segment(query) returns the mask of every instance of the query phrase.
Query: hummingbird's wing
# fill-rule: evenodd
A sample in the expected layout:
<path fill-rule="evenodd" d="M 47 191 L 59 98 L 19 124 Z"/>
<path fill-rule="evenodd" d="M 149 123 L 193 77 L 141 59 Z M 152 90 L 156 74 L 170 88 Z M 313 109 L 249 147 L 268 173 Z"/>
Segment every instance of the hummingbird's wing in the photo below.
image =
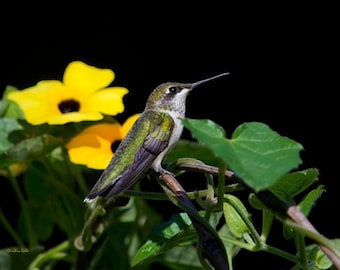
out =
<path fill-rule="evenodd" d="M 174 125 L 172 117 L 165 113 L 150 111 L 145 111 L 139 118 L 122 142 L 121 142 L 108 166 L 104 171 L 95 185 L 85 199 L 85 201 L 89 201 L 98 196 L 104 196 L 108 198 L 115 196 L 131 187 L 150 166 L 157 156 L 167 148 Z"/>

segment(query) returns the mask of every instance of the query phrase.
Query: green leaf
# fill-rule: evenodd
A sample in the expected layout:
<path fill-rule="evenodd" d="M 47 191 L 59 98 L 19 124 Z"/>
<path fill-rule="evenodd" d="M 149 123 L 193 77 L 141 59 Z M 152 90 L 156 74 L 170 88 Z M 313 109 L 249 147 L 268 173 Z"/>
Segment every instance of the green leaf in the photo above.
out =
<path fill-rule="evenodd" d="M 18 122 L 16 119 L 8 118 L 1 118 L 0 121 L 0 135 L 1 133 L 0 140 L 0 154 L 5 152 L 12 147 L 15 143 L 15 137 L 13 137 L 14 132 L 22 129 L 22 127 Z"/>
<path fill-rule="evenodd" d="M 36 236 L 37 240 L 42 241 L 47 241 L 52 234 L 55 227 L 54 226 L 55 223 L 53 219 L 53 211 L 51 211 L 50 203 L 44 203 L 44 205 L 40 205 L 32 201 L 29 201 L 25 203 L 30 217 L 31 217 L 33 228 L 32 232 Z M 28 241 L 30 232 L 27 229 L 27 222 L 26 217 L 22 211 L 19 215 L 18 222 L 18 231 L 24 240 Z"/>
<path fill-rule="evenodd" d="M 309 192 L 298 205 L 305 216 L 308 216 L 313 206 L 315 205 L 316 201 L 321 195 L 325 190 L 324 190 L 323 186 L 320 186 L 315 189 Z"/>
<path fill-rule="evenodd" d="M 242 248 L 233 242 L 230 242 L 230 239 L 235 240 L 239 239 L 240 238 L 236 238 L 234 234 L 231 231 L 228 225 L 226 223 L 219 229 L 218 234 L 221 239 L 222 240 L 226 250 L 227 251 L 228 261 L 228 262 L 231 269 L 233 257 L 234 258 L 240 251 L 241 249 Z"/>
<path fill-rule="evenodd" d="M 178 246 L 173 248 L 169 250 L 158 260 L 157 261 L 161 264 L 168 267 L 169 269 L 176 270 L 201 270 L 202 268 L 197 252 L 197 250 L 194 246 L 190 245 L 186 245 L 188 246 Z"/>
<path fill-rule="evenodd" d="M 39 204 L 44 204 L 50 200 L 54 200 L 58 193 L 55 187 L 51 186 L 50 182 L 46 180 L 50 177 L 48 174 L 47 170 L 43 167 L 41 163 L 34 162 L 34 166 L 29 166 L 25 175 L 25 182 L 24 182 L 27 194 L 29 199 Z"/>
<path fill-rule="evenodd" d="M 286 137 L 280 135 L 276 132 L 272 130 L 265 124 L 257 122 L 244 123 L 237 128 L 232 135 L 231 139 L 224 138 L 225 133 L 221 127 L 209 120 L 194 120 L 185 118 L 182 124 L 191 131 L 192 135 L 200 142 L 210 147 L 217 157 L 221 158 L 227 165 L 232 170 L 256 191 L 266 189 L 274 184 L 283 175 L 299 165 L 301 161 L 298 153 L 303 149 L 302 145 Z"/>
<path fill-rule="evenodd" d="M 331 261 L 330 260 L 319 247 L 319 246 L 315 244 L 312 244 L 306 247 L 306 249 L 307 258 L 310 262 L 309 269 L 331 269 L 332 265 L 333 265 Z M 333 239 L 332 242 L 339 247 L 340 241 L 340 239 Z"/>
<path fill-rule="evenodd" d="M 9 253 L 3 250 L 0 250 L 0 269 L 3 270 L 10 270 L 10 257 Z"/>
<path fill-rule="evenodd" d="M 181 213 L 177 215 L 174 215 L 170 221 L 165 223 L 158 227 L 158 231 L 164 239 L 171 239 L 179 234 L 183 232 L 183 230 L 187 228 L 191 225 L 191 221 L 188 215 L 184 213 Z"/>
<path fill-rule="evenodd" d="M 238 238 L 242 238 L 243 234 L 249 232 L 249 228 L 248 227 L 240 215 L 238 211 L 242 212 L 243 216 L 248 217 L 250 217 L 250 215 L 247 211 L 247 210 L 241 201 L 236 196 L 228 194 L 227 193 L 224 197 L 223 209 L 226 222 L 230 231 L 234 236 Z M 237 206 L 237 210 L 236 210 L 234 206 Z"/>
<path fill-rule="evenodd" d="M 176 144 L 172 150 L 165 156 L 164 161 L 165 162 L 171 162 L 179 159 L 184 157 L 189 158 L 194 158 L 212 166 L 218 166 L 219 162 L 220 159 L 216 157 L 216 155 L 212 152 L 210 148 L 204 145 L 194 142 L 186 140 L 181 140 L 176 143 Z"/>
<path fill-rule="evenodd" d="M 285 175 L 278 180 L 274 185 L 270 187 L 270 190 L 278 196 L 280 197 L 284 197 L 288 196 L 293 197 L 299 194 L 305 190 L 312 184 L 316 181 L 318 180 L 318 170 L 316 169 L 306 169 L 308 170 L 299 171 L 290 173 Z"/>
<path fill-rule="evenodd" d="M 88 263 L 90 264 L 86 269 L 90 270 L 105 269 L 110 269 L 121 270 L 130 269 L 128 251 L 128 247 L 126 243 L 129 243 L 128 239 L 126 239 L 129 233 L 133 232 L 134 223 L 115 223 L 105 230 L 105 233 L 101 239 L 102 240 L 95 244 L 97 245 L 93 256 Z"/>
<path fill-rule="evenodd" d="M 33 232 L 39 240 L 44 241 L 48 239 L 51 235 L 53 231 L 55 222 L 54 219 L 55 210 L 52 206 L 51 202 L 57 199 L 56 195 L 57 193 L 56 189 L 52 187 L 46 179 L 50 177 L 43 169 L 43 167 L 37 167 L 33 168 L 29 166 L 24 179 L 25 191 L 27 192 L 28 198 L 26 204 L 29 214 L 31 218 Z M 29 238 L 27 228 L 25 217 L 22 211 L 19 217 L 18 226 L 19 230 L 23 236 L 27 239 Z"/>
<path fill-rule="evenodd" d="M 296 196 L 304 191 L 309 187 L 316 181 L 318 180 L 318 169 L 308 169 L 306 170 L 298 171 L 289 173 L 281 177 L 270 189 L 274 194 L 282 199 L 290 202 L 295 204 L 293 197 Z M 269 208 L 259 200 L 256 195 L 252 193 L 249 197 L 249 201 L 252 206 L 256 209 L 260 210 Z"/>
<path fill-rule="evenodd" d="M 26 172 L 25 185 L 29 200 L 32 205 L 32 210 L 38 211 L 36 212 L 37 219 L 41 219 L 42 224 L 37 225 L 34 227 L 38 230 L 39 226 L 43 226 L 43 224 L 55 224 L 69 236 L 72 236 L 79 232 L 83 223 L 85 209 L 81 197 L 71 188 L 66 184 L 62 183 L 56 176 L 56 175 L 50 167 L 47 169 L 42 162 L 33 161 Z M 50 234 L 46 227 L 45 234 L 46 235 Z M 34 218 L 35 214 L 33 211 L 31 217 Z M 42 213 L 44 211 L 47 213 Z"/>
<path fill-rule="evenodd" d="M 302 213 L 307 217 L 315 204 L 317 199 L 319 198 L 324 191 L 323 187 L 321 186 L 320 186 L 315 189 L 309 192 L 301 201 L 298 205 Z M 294 237 L 294 233 L 292 229 L 289 225 L 285 224 L 283 224 L 283 234 L 285 238 L 286 239 L 290 239 Z"/>
<path fill-rule="evenodd" d="M 265 209 L 269 209 L 264 203 L 259 200 L 255 193 L 251 193 L 250 195 L 249 193 L 249 197 L 248 200 L 251 206 L 256 209 L 259 210 Z"/>
<path fill-rule="evenodd" d="M 192 230 L 187 231 L 191 225 L 191 221 L 188 215 L 184 213 L 180 213 L 172 216 L 171 220 L 167 222 L 159 224 L 156 228 L 152 233 L 149 240 L 141 247 L 139 249 L 135 255 L 132 261 L 132 266 L 135 266 L 160 254 L 164 252 L 169 249 L 179 245 L 185 245 L 191 243 L 196 237 L 196 233 Z"/>
<path fill-rule="evenodd" d="M 132 267 L 133 267 L 144 261 L 160 254 L 161 252 L 161 245 L 155 241 L 151 240 L 148 240 L 137 252 L 134 257 L 132 261 Z"/>
<path fill-rule="evenodd" d="M 32 138 L 26 139 L 20 142 L 8 150 L 8 155 L 12 158 L 19 160 L 24 160 L 33 159 L 45 154 L 49 152 L 61 144 L 64 141 L 60 138 L 46 134 Z"/>
<path fill-rule="evenodd" d="M 204 119 L 198 120 L 194 119 L 184 118 L 182 121 L 185 127 L 194 132 L 195 137 L 201 138 L 205 138 L 207 140 L 211 139 L 212 141 L 216 139 L 221 139 L 226 137 L 226 134 L 223 128 L 212 121 L 208 119 Z"/>

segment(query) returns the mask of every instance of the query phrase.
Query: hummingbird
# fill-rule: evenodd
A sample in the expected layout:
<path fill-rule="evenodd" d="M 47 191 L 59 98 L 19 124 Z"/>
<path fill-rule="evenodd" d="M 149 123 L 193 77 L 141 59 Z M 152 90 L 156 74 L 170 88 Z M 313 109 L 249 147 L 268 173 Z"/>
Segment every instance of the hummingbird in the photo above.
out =
<path fill-rule="evenodd" d="M 186 98 L 189 92 L 198 86 L 209 81 L 228 75 L 230 73 L 221 73 L 221 74 L 191 83 L 166 82 L 161 84 L 154 89 L 149 96 L 146 103 L 145 108 L 128 133 L 120 143 L 107 167 L 102 173 L 98 180 L 84 200 L 87 204 L 99 196 L 108 200 L 112 199 L 128 189 L 136 183 L 148 169 L 152 169 L 161 175 L 166 173 L 173 174 L 162 167 L 162 161 L 164 157 L 173 147 L 180 138 L 183 130 L 183 126 L 181 120 L 185 117 L 186 105 Z"/>

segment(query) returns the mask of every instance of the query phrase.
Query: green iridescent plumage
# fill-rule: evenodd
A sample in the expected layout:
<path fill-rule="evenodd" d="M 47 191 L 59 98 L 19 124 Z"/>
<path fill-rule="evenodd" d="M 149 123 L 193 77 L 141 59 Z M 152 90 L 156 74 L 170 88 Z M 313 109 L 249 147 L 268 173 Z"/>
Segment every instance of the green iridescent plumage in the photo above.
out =
<path fill-rule="evenodd" d="M 101 195 L 108 195 L 107 197 L 113 196 L 125 190 L 135 183 L 138 179 L 149 167 L 152 162 L 168 145 L 169 139 L 171 135 L 174 124 L 172 117 L 166 113 L 154 111 L 145 111 L 137 120 L 135 124 L 125 138 L 123 143 L 121 143 L 117 149 L 113 158 L 108 166 L 103 173 L 100 178 L 87 197 L 88 200 Z"/>

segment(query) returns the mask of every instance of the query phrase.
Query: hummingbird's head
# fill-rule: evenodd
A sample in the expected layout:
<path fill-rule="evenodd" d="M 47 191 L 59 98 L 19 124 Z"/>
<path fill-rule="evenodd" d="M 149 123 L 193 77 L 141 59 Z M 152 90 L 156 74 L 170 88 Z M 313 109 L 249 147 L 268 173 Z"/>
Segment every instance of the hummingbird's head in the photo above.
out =
<path fill-rule="evenodd" d="M 209 81 L 229 74 L 230 73 L 222 73 L 222 74 L 192 83 L 182 83 L 170 82 L 164 83 L 155 88 L 153 92 L 150 95 L 147 101 L 146 106 L 146 110 L 161 110 L 172 111 L 184 116 L 185 112 L 185 106 L 186 98 L 189 92 L 201 84 Z"/>
<path fill-rule="evenodd" d="M 179 83 L 172 82 L 168 82 L 162 84 L 155 88 L 153 92 L 151 93 L 149 97 L 146 105 L 146 109 L 153 109 L 160 110 L 158 109 L 169 111 L 173 111 L 177 112 L 183 116 L 185 112 L 185 101 L 188 94 L 192 89 L 191 84 Z"/>

